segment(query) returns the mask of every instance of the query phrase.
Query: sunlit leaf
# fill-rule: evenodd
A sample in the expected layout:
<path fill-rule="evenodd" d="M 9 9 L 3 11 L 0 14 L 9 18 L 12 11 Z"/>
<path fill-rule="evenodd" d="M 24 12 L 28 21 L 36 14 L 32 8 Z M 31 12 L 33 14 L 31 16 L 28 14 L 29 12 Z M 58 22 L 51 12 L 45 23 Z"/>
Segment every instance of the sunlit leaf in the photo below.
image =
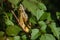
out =
<path fill-rule="evenodd" d="M 40 40 L 56 40 L 53 35 L 49 34 L 45 34 L 41 36 Z"/>
<path fill-rule="evenodd" d="M 28 11 L 30 11 L 34 16 L 36 13 L 37 6 L 34 4 L 26 0 L 25 0 L 21 3 L 23 3 L 24 7 L 28 9 Z"/>
<path fill-rule="evenodd" d="M 20 37 L 21 36 L 14 36 L 12 37 L 8 37 L 5 39 L 10 40 L 21 40 Z"/>
<path fill-rule="evenodd" d="M 49 24 L 49 28 L 50 26 L 52 33 L 53 31 L 54 36 L 56 36 L 59 40 L 59 31 L 57 30 L 56 23 L 55 22 L 51 22 L 53 23 Z"/>
<path fill-rule="evenodd" d="M 20 0 L 7 0 L 10 2 L 14 5 L 17 5 Z"/>
<path fill-rule="evenodd" d="M 37 4 L 39 5 L 36 7 L 38 7 L 42 10 L 47 10 L 46 6 L 42 3 L 41 2 Z"/>
<path fill-rule="evenodd" d="M 59 36 L 60 34 L 60 27 L 57 27 L 58 32 L 59 30 Z"/>
<path fill-rule="evenodd" d="M 34 17 L 32 17 L 29 19 L 30 23 L 35 24 L 36 24 L 36 21 Z"/>
<path fill-rule="evenodd" d="M 34 40 L 40 36 L 39 29 L 32 29 L 31 38 L 31 40 Z"/>
<path fill-rule="evenodd" d="M 37 6 L 33 3 L 30 2 L 26 0 L 24 1 L 23 2 L 24 7 L 28 9 L 35 17 L 36 15 L 37 20 L 39 20 L 39 19 L 42 15 L 44 12 L 43 10 L 39 10 Z"/>
<path fill-rule="evenodd" d="M 12 13 L 7 13 L 8 16 L 11 21 L 13 17 Z"/>
<path fill-rule="evenodd" d="M 16 36 L 15 35 L 14 40 L 21 40 L 20 37 L 21 36 Z"/>
<path fill-rule="evenodd" d="M 47 20 L 50 21 L 52 20 L 51 15 L 52 14 L 48 13 Z"/>
<path fill-rule="evenodd" d="M 43 32 L 47 32 L 46 31 L 47 26 L 45 22 L 41 21 L 38 22 L 41 28 L 39 29 Z"/>
<path fill-rule="evenodd" d="M 14 24 L 11 20 L 7 19 L 6 19 L 5 23 L 7 24 L 5 25 L 14 25 Z"/>
<path fill-rule="evenodd" d="M 37 19 L 38 21 L 44 13 L 44 12 L 45 11 L 41 10 L 38 9 L 36 14 L 35 15 Z"/>

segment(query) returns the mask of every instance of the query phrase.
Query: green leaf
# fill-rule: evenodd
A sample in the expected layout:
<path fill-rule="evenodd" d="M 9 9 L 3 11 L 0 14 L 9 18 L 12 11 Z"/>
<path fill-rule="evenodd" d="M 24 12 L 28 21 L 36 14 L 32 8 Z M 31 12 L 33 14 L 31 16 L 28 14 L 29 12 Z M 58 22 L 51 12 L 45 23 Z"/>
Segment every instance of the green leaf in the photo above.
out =
<path fill-rule="evenodd" d="M 14 5 L 16 5 L 22 0 L 7 0 L 10 2 Z"/>
<path fill-rule="evenodd" d="M 16 36 L 15 35 L 14 40 L 21 40 L 20 37 L 21 36 Z"/>
<path fill-rule="evenodd" d="M 35 3 L 39 2 L 36 0 L 28 0 Z"/>
<path fill-rule="evenodd" d="M 41 21 L 38 22 L 41 28 L 39 29 L 43 32 L 47 32 L 46 31 L 47 26 L 45 22 Z"/>
<path fill-rule="evenodd" d="M 21 36 L 16 36 L 12 37 L 7 37 L 7 40 L 21 40 L 20 37 Z"/>
<path fill-rule="evenodd" d="M 22 35 L 22 40 L 27 40 L 27 39 L 26 35 Z"/>
<path fill-rule="evenodd" d="M 39 9 L 43 10 L 47 10 L 46 6 L 42 3 L 41 2 L 37 4 L 37 7 L 39 7 Z"/>
<path fill-rule="evenodd" d="M 60 27 L 57 27 L 58 32 L 59 30 L 59 36 L 60 34 Z"/>
<path fill-rule="evenodd" d="M 36 24 L 36 20 L 35 17 L 31 17 L 29 20 L 30 23 L 35 24 Z"/>
<path fill-rule="evenodd" d="M 50 13 L 46 12 L 41 16 L 40 21 L 46 20 L 49 15 L 48 14 Z"/>
<path fill-rule="evenodd" d="M 31 38 L 31 40 L 35 40 L 36 39 L 40 36 L 39 29 L 32 29 Z"/>
<path fill-rule="evenodd" d="M 52 20 L 51 15 L 51 13 L 48 13 L 47 20 L 50 21 Z"/>
<path fill-rule="evenodd" d="M 56 23 L 55 22 L 51 22 L 53 23 L 49 24 L 49 28 L 50 26 L 52 33 L 53 31 L 54 36 L 56 36 L 59 40 L 59 31 L 57 30 Z"/>
<path fill-rule="evenodd" d="M 8 16 L 11 21 L 13 17 L 12 13 L 7 13 Z"/>
<path fill-rule="evenodd" d="M 24 7 L 28 9 L 28 11 L 30 11 L 35 17 L 36 15 L 36 17 L 38 21 L 43 14 L 45 12 L 43 10 L 39 10 L 37 6 L 33 3 L 26 0 L 24 0 L 23 3 Z"/>
<path fill-rule="evenodd" d="M 60 19 L 60 12 L 56 12 L 57 19 Z"/>
<path fill-rule="evenodd" d="M 11 26 L 7 27 L 6 32 L 7 35 L 10 36 L 16 36 L 21 30 L 16 24 L 15 26 Z"/>
<path fill-rule="evenodd" d="M 36 14 L 35 15 L 37 19 L 38 21 L 44 13 L 44 12 L 45 11 L 41 10 L 38 9 Z"/>
<path fill-rule="evenodd" d="M 14 25 L 14 24 L 11 20 L 7 19 L 5 21 L 6 25 Z"/>
<path fill-rule="evenodd" d="M 2 31 L 0 31 L 0 36 L 1 38 L 4 34 L 4 32 Z"/>
<path fill-rule="evenodd" d="M 57 40 L 52 36 L 54 35 L 49 34 L 45 34 L 41 36 L 40 39 L 41 40 Z"/>
<path fill-rule="evenodd" d="M 30 11 L 34 16 L 36 13 L 37 6 L 33 3 L 30 2 L 26 0 L 25 0 L 21 3 L 25 6 L 24 7 L 28 9 L 28 11 Z"/>

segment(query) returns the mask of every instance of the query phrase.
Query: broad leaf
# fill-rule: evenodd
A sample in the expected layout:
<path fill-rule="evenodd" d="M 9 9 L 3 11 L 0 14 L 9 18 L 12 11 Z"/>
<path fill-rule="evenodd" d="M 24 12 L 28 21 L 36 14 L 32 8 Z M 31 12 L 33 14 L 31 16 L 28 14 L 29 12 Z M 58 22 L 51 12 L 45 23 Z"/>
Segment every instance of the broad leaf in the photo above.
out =
<path fill-rule="evenodd" d="M 36 14 L 35 15 L 37 19 L 38 21 L 44 13 L 44 12 L 45 11 L 41 10 L 38 9 Z"/>
<path fill-rule="evenodd" d="M 11 37 L 7 37 L 7 40 L 21 40 L 20 37 L 21 36 L 15 36 Z"/>
<path fill-rule="evenodd" d="M 56 12 L 57 19 L 60 19 L 60 12 Z"/>
<path fill-rule="evenodd" d="M 11 26 L 7 27 L 6 32 L 7 35 L 10 36 L 16 36 L 21 30 L 18 26 L 14 25 L 16 26 Z"/>
<path fill-rule="evenodd" d="M 37 4 L 39 5 L 36 7 L 38 7 L 42 10 L 47 10 L 46 6 L 42 3 L 41 2 Z"/>
<path fill-rule="evenodd" d="M 41 16 L 40 21 L 46 20 L 49 15 L 49 14 L 50 13 L 46 12 Z"/>
<path fill-rule="evenodd" d="M 24 40 L 28 40 L 27 39 L 26 35 L 22 35 L 22 39 Z"/>
<path fill-rule="evenodd" d="M 12 13 L 7 13 L 8 16 L 11 21 L 13 17 Z"/>
<path fill-rule="evenodd" d="M 59 36 L 60 34 L 60 27 L 57 27 L 58 32 L 59 30 Z"/>
<path fill-rule="evenodd" d="M 47 26 L 45 22 L 41 21 L 38 22 L 40 26 L 40 30 L 43 32 L 46 32 L 46 28 Z"/>
<path fill-rule="evenodd" d="M 30 23 L 35 24 L 36 24 L 36 20 L 35 17 L 31 17 L 29 20 Z"/>
<path fill-rule="evenodd" d="M 52 20 L 51 15 L 51 13 L 48 13 L 47 20 L 50 21 Z"/>
<path fill-rule="evenodd" d="M 40 39 L 41 40 L 57 40 L 52 36 L 54 35 L 49 34 L 45 34 L 41 36 Z"/>
<path fill-rule="evenodd" d="M 14 25 L 14 24 L 11 20 L 7 19 L 5 21 L 6 25 Z"/>
<path fill-rule="evenodd" d="M 30 2 L 26 0 L 25 0 L 21 3 L 25 6 L 24 7 L 28 9 L 28 11 L 30 11 L 34 16 L 36 13 L 37 6 L 33 3 Z"/>
<path fill-rule="evenodd" d="M 20 37 L 21 36 L 16 36 L 15 35 L 14 40 L 21 40 Z"/>
<path fill-rule="evenodd" d="M 32 29 L 31 38 L 31 40 L 35 40 L 36 39 L 40 36 L 39 29 Z"/>
<path fill-rule="evenodd" d="M 45 12 L 43 10 L 39 10 L 37 6 L 33 3 L 26 0 L 24 0 L 23 3 L 24 7 L 28 9 L 35 17 L 36 15 L 36 17 L 38 21 L 43 14 Z"/>
<path fill-rule="evenodd" d="M 17 5 L 20 0 L 7 0 L 10 2 L 14 5 Z"/>
<path fill-rule="evenodd" d="M 59 40 L 59 31 L 57 30 L 56 23 L 55 22 L 51 22 L 53 23 L 49 24 L 49 28 L 50 26 L 52 33 L 53 31 L 54 36 L 56 36 Z"/>

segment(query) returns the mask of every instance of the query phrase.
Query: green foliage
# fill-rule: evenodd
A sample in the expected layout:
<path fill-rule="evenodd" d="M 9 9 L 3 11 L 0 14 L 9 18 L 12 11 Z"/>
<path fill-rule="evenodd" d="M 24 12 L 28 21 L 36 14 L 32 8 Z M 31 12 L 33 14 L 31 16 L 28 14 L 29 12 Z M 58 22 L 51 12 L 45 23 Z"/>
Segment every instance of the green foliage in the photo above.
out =
<path fill-rule="evenodd" d="M 1 38 L 4 34 L 4 32 L 2 31 L 0 31 L 0 36 Z"/>
<path fill-rule="evenodd" d="M 20 37 L 21 36 L 16 36 L 15 35 L 14 40 L 21 40 Z"/>
<path fill-rule="evenodd" d="M 9 1 L 5 0 L 0 0 L 0 40 L 60 40 L 60 7 L 59 9 L 60 6 L 58 5 L 60 4 L 56 5 L 58 1 L 58 4 L 59 2 L 58 0 L 52 0 L 54 1 L 50 0 L 7 0 Z M 24 12 L 25 11 L 28 16 L 28 21 L 24 23 L 27 27 L 28 25 L 28 27 L 30 31 L 27 33 L 23 30 L 19 24 L 21 23 L 19 22 L 18 24 L 19 18 L 18 19 L 19 15 L 20 10 L 18 13 L 18 10 L 20 6 L 20 4 L 23 5 L 24 9 L 24 11 L 22 11 L 23 14 Z M 23 19 L 25 20 L 24 17 Z M 14 12 L 11 12 L 12 11 Z"/>
<path fill-rule="evenodd" d="M 30 12 L 31 10 L 31 12 L 34 16 L 36 14 L 36 10 L 37 8 L 35 4 L 30 2 L 26 0 L 25 0 L 22 2 L 25 8 L 27 8 Z"/>
<path fill-rule="evenodd" d="M 39 30 L 37 29 L 32 29 L 31 38 L 31 40 L 33 40 L 37 39 L 40 35 Z"/>
<path fill-rule="evenodd" d="M 44 12 L 45 11 L 41 10 L 38 9 L 36 14 L 35 15 L 38 21 L 40 18 L 44 13 Z"/>
<path fill-rule="evenodd" d="M 49 28 L 50 26 L 52 33 L 53 31 L 54 36 L 56 36 L 59 40 L 59 32 L 56 27 L 56 25 L 53 21 L 50 25 L 49 23 Z"/>
<path fill-rule="evenodd" d="M 60 21 L 60 12 L 56 12 L 57 19 L 59 19 Z"/>
<path fill-rule="evenodd" d="M 46 6 L 42 3 L 38 3 L 38 5 L 36 5 L 40 8 L 39 9 L 43 10 L 47 10 Z"/>
<path fill-rule="evenodd" d="M 26 35 L 22 35 L 22 40 L 27 40 L 27 39 Z"/>
<path fill-rule="evenodd" d="M 17 5 L 20 0 L 7 0 L 10 2 L 14 5 Z"/>
<path fill-rule="evenodd" d="M 49 18 L 49 13 L 47 12 L 43 12 L 45 13 L 41 16 L 40 21 L 42 21 L 48 19 L 49 21 L 48 16 Z"/>
<path fill-rule="evenodd" d="M 20 37 L 21 36 L 16 36 L 12 37 L 8 37 L 7 40 L 21 40 Z"/>
<path fill-rule="evenodd" d="M 40 40 L 56 40 L 53 35 L 49 34 L 45 34 L 41 36 Z"/>
<path fill-rule="evenodd" d="M 47 26 L 45 22 L 41 21 L 39 22 L 40 28 L 40 29 L 42 32 L 46 32 L 46 30 Z"/>
<path fill-rule="evenodd" d="M 15 25 L 16 26 L 11 26 L 7 27 L 6 32 L 8 36 L 16 36 L 19 32 L 20 31 L 21 31 L 19 27 Z"/>
<path fill-rule="evenodd" d="M 6 25 L 14 25 L 14 23 L 10 20 L 8 19 L 5 21 Z"/>
<path fill-rule="evenodd" d="M 35 17 L 31 17 L 29 20 L 30 23 L 35 24 L 36 24 L 36 20 Z"/>

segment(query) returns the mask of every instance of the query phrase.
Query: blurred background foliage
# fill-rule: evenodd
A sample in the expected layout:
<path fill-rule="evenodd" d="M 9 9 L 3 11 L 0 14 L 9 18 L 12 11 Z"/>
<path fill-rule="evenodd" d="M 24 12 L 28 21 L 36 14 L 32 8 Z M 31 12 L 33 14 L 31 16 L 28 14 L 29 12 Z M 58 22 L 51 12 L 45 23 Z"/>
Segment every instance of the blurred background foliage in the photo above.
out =
<path fill-rule="evenodd" d="M 0 40 L 60 40 L 60 2 L 59 4 L 60 1 L 58 0 L 0 0 Z M 30 30 L 29 33 L 24 32 L 21 27 L 20 28 L 14 16 L 11 12 L 12 9 L 15 13 L 18 18 L 18 9 L 21 3 L 23 6 L 24 6 L 25 10 L 26 14 L 27 12 L 28 18 L 28 22 L 32 24 L 31 25 L 30 27 L 32 27 L 28 30 Z"/>

